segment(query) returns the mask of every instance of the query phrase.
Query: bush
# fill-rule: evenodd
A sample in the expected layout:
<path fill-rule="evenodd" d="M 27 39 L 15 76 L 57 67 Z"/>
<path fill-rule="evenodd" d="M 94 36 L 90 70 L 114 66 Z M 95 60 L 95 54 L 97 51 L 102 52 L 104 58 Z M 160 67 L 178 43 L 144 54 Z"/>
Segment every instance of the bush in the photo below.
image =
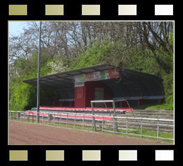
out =
<path fill-rule="evenodd" d="M 166 104 L 172 104 L 173 106 L 173 73 L 172 73 L 165 75 L 163 78 L 163 82 L 164 88 L 166 99 Z"/>

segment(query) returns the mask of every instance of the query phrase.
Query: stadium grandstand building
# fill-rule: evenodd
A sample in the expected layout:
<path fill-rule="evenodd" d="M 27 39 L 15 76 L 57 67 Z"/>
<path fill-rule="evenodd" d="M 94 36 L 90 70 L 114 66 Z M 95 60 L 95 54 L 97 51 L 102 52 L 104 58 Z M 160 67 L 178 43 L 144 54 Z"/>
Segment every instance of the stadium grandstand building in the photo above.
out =
<path fill-rule="evenodd" d="M 63 107 L 84 108 L 91 107 L 91 100 L 116 100 L 116 108 L 123 108 L 127 107 L 127 103 L 123 100 L 127 100 L 131 107 L 134 108 L 144 104 L 155 103 L 163 103 L 165 96 L 162 81 L 159 77 L 149 74 L 126 69 L 104 64 L 105 65 L 97 65 L 74 70 L 70 71 L 62 72 L 45 76 L 40 77 L 40 86 L 48 87 L 52 89 L 57 93 L 58 99 L 54 101 L 52 101 L 52 105 L 49 107 Z M 24 82 L 33 85 L 37 85 L 37 77 L 32 79 L 24 80 Z M 104 103 L 95 103 L 95 107 L 104 107 Z M 106 104 L 108 107 L 112 106 L 111 102 Z"/>

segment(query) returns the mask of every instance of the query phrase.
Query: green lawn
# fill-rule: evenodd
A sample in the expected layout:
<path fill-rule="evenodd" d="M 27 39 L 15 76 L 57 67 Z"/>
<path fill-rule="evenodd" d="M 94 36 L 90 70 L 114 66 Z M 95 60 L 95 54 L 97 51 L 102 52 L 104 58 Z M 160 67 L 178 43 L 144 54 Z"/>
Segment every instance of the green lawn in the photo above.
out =
<path fill-rule="evenodd" d="M 154 109 L 161 110 L 159 109 L 168 110 L 173 110 L 173 103 L 171 104 L 153 104 L 155 105 L 151 104 L 146 104 L 142 105 L 135 109 Z"/>

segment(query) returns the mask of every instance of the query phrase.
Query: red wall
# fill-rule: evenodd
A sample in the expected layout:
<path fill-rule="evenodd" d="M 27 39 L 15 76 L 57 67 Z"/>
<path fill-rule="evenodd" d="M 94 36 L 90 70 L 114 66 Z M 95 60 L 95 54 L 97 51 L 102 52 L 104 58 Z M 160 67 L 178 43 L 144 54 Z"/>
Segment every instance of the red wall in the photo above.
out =
<path fill-rule="evenodd" d="M 75 107 L 90 107 L 91 105 L 90 101 L 93 100 L 95 100 L 95 88 L 104 88 L 104 100 L 107 100 L 112 99 L 112 93 L 110 89 L 109 89 L 104 85 L 98 82 L 85 82 L 85 86 L 83 87 L 75 87 Z M 109 103 L 107 103 L 107 106 L 113 106 Z"/>
<path fill-rule="evenodd" d="M 85 90 L 86 92 L 86 87 L 85 86 L 83 87 L 75 87 L 75 107 L 86 107 L 86 98 L 85 95 L 86 97 L 86 93 Z"/>
<path fill-rule="evenodd" d="M 95 100 L 95 88 L 104 88 L 104 100 L 107 100 L 112 99 L 112 93 L 110 89 L 103 84 L 102 84 L 98 82 L 87 82 L 85 83 L 86 89 L 86 107 L 90 107 L 91 105 L 90 101 L 93 100 Z M 106 104 L 109 105 L 109 103 Z"/>

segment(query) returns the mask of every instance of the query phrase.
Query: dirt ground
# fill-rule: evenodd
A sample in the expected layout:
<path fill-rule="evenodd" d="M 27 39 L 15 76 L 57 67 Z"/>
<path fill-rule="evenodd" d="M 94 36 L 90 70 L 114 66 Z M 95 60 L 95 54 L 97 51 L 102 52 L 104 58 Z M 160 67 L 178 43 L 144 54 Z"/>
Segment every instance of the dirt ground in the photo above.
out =
<path fill-rule="evenodd" d="M 9 120 L 9 145 L 166 145 L 169 143 L 164 143 L 150 140 L 135 138 L 128 137 L 126 136 L 119 136 L 111 134 L 100 133 L 96 132 L 82 131 L 66 128 L 62 128 L 49 126 L 34 124 L 15 121 Z"/>

